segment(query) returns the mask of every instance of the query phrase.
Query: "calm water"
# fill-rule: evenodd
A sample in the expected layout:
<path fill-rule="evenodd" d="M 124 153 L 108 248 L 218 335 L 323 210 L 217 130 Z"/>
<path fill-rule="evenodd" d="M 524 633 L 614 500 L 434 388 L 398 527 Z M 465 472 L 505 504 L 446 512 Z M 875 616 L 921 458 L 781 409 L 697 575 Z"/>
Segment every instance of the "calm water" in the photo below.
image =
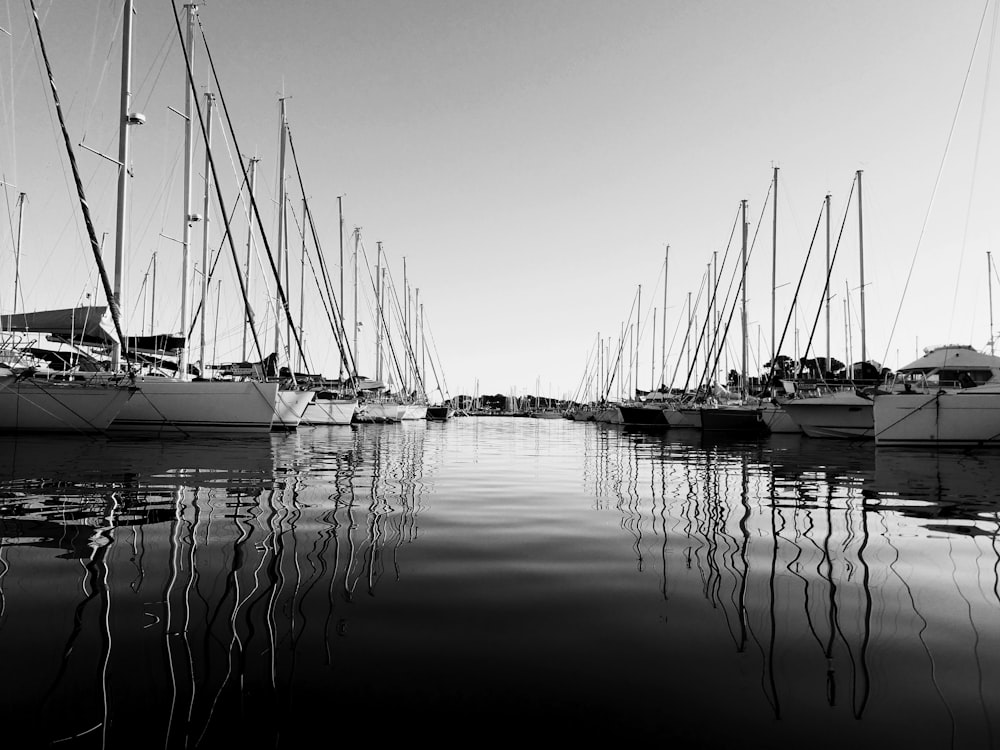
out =
<path fill-rule="evenodd" d="M 1000 555 L 997 542 L 1000 454 L 916 453 L 781 435 L 756 443 L 710 443 L 694 432 L 645 433 L 563 420 L 467 418 L 440 423 L 314 428 L 241 441 L 130 442 L 101 439 L 0 439 L 0 713 L 7 747 L 298 747 L 309 737 L 326 747 L 351 738 L 375 743 L 443 740 L 473 746 L 497 741 L 651 739 L 686 747 L 809 746 L 988 748 L 1000 745 Z"/>

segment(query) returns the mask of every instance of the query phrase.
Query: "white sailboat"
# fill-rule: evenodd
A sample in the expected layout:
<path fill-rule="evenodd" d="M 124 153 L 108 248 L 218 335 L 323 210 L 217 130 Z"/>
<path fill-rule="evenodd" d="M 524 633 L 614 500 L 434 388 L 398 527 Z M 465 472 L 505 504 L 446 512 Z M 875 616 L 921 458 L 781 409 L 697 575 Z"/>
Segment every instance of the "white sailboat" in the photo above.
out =
<path fill-rule="evenodd" d="M 140 392 L 128 402 L 111 424 L 110 430 L 157 435 L 217 434 L 223 436 L 270 432 L 275 415 L 279 384 L 247 380 L 239 381 L 191 380 L 188 372 L 186 342 L 178 353 L 178 365 L 175 377 L 167 378 L 139 374 L 134 381 Z M 184 216 L 181 284 L 181 330 L 187 333 L 190 305 L 187 295 L 189 274 L 191 226 L 196 219 L 192 203 L 192 167 L 194 144 L 192 124 L 195 115 L 191 81 L 190 60 L 193 53 L 194 28 L 197 6 L 187 4 L 185 55 L 187 63 L 185 98 Z M 120 163 L 128 165 L 129 126 L 143 120 L 130 114 L 132 0 L 125 0 L 123 27 L 122 104 L 119 126 Z M 119 199 L 116 253 L 116 272 L 124 263 L 124 223 L 127 192 L 126 170 L 123 165 L 119 181 Z M 115 299 L 121 303 L 120 274 L 116 273 Z M 119 353 L 114 351 L 113 366 L 117 366 Z"/>
<path fill-rule="evenodd" d="M 14 357 L 20 357 L 29 342 L 21 340 L 14 346 L 15 331 L 50 334 L 75 345 L 85 340 L 102 345 L 119 340 L 120 327 L 117 312 L 113 312 L 114 329 L 105 325 L 105 308 L 81 308 L 6 316 L 1 327 L 7 334 L 3 343 L 5 363 L 0 366 L 0 432 L 103 432 L 135 393 L 135 388 L 120 382 L 92 382 L 75 368 L 56 370 L 32 367 L 18 367 Z M 50 83 L 61 129 L 68 152 L 89 237 L 106 293 L 111 290 L 100 256 L 100 250 L 90 215 L 43 40 L 37 13 L 34 14 L 35 27 Z"/>
<path fill-rule="evenodd" d="M 853 439 L 872 439 L 874 435 L 874 422 L 871 399 L 860 395 L 854 388 L 833 390 L 827 389 L 814 391 L 814 395 L 790 399 L 783 402 L 783 408 L 798 424 L 807 436 L 818 438 Z M 862 211 L 862 170 L 857 171 L 860 274 L 860 322 L 862 362 L 867 360 L 865 324 L 865 298 Z"/>

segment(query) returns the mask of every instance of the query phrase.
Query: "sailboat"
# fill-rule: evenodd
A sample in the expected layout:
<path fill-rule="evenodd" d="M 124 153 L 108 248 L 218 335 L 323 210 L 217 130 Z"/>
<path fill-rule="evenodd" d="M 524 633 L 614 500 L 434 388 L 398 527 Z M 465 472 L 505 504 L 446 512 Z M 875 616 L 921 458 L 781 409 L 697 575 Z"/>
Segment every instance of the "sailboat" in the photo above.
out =
<path fill-rule="evenodd" d="M 701 429 L 704 431 L 749 434 L 764 434 L 768 432 L 758 400 L 749 397 L 747 391 L 747 360 L 748 352 L 746 298 L 747 234 L 748 228 L 746 217 L 747 200 L 742 200 L 741 205 L 742 249 L 742 270 L 741 293 L 742 297 L 741 326 L 742 354 L 740 380 L 741 398 L 736 401 L 724 402 L 701 408 Z"/>
<path fill-rule="evenodd" d="M 164 377 L 140 372 L 132 377 L 139 391 L 125 406 L 111 424 L 110 430 L 161 436 L 199 434 L 231 435 L 270 432 L 275 415 L 278 390 L 278 382 L 263 382 L 252 379 L 226 381 L 191 379 L 187 364 L 186 340 L 178 351 L 175 377 Z M 183 45 L 186 64 L 185 108 L 184 209 L 181 291 L 181 330 L 187 332 L 189 316 L 188 289 L 191 227 L 196 218 L 192 202 L 193 121 L 194 117 L 193 86 L 190 58 L 193 46 L 196 6 L 187 5 L 186 40 Z M 145 119 L 129 113 L 131 94 L 131 31 L 133 15 L 133 0 L 125 0 L 123 29 L 121 117 L 119 123 L 119 156 L 118 211 L 115 270 L 124 264 L 124 225 L 127 201 L 127 171 L 129 148 L 129 127 Z M 121 347 L 112 347 L 112 370 L 120 366 Z M 120 304 L 121 296 L 120 274 L 116 273 L 115 301 Z M 212 171 L 215 165 L 208 156 Z M 201 123 L 200 108 L 197 115 Z"/>
<path fill-rule="evenodd" d="M 827 388 L 816 391 L 817 395 L 791 399 L 783 403 L 784 410 L 796 421 L 807 436 L 818 438 L 858 439 L 872 439 L 874 435 L 874 420 L 871 399 L 858 393 L 855 388 L 833 390 Z M 861 318 L 860 325 L 862 345 L 862 364 L 866 360 L 867 354 L 865 333 L 863 228 L 862 219 L 862 171 L 857 169 L 856 178 L 858 193 L 858 220 L 859 226 Z"/>
<path fill-rule="evenodd" d="M 81 374 L 79 368 L 18 367 L 13 356 L 10 362 L 0 365 L 0 430 L 10 432 L 98 432 L 106 430 L 135 393 L 135 388 L 121 381 L 93 382 Z M 78 308 L 7 316 L 1 328 L 8 333 L 4 342 L 4 357 L 33 353 L 24 340 L 14 338 L 16 329 L 28 333 L 45 333 L 62 338 L 71 345 L 83 343 L 85 336 L 103 345 L 120 339 L 121 329 L 116 307 L 112 311 L 114 329 L 105 325 L 105 308 Z M 83 187 L 77 168 L 37 15 L 32 6 L 39 44 L 46 67 L 62 133 L 69 155 L 85 223 L 106 293 L 110 292 L 110 285 L 104 268 Z M 33 352 L 44 357 L 48 352 Z"/>

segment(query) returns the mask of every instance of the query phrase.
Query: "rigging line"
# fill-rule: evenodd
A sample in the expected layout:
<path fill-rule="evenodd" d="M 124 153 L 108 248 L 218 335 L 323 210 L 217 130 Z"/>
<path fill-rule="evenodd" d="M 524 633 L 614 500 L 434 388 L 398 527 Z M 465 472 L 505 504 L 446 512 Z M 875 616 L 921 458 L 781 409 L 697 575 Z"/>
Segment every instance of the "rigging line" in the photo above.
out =
<path fill-rule="evenodd" d="M 833 253 L 830 259 L 830 266 L 826 270 L 826 281 L 820 296 L 820 300 L 806 346 L 803 351 L 803 358 L 808 358 L 820 316 L 827 298 L 832 271 L 846 224 L 850 208 L 851 200 L 857 180 L 855 175 L 845 204 L 844 215 Z M 820 373 L 820 379 L 825 385 L 826 381 L 824 373 Z M 847 377 L 851 377 L 850 363 L 845 363 L 848 367 Z M 849 355 L 844 358 L 849 359 Z"/>
<path fill-rule="evenodd" d="M 255 195 L 250 195 L 250 203 L 260 231 L 261 240 L 274 276 L 276 288 L 287 321 L 303 362 L 307 362 L 298 330 L 295 325 L 287 297 L 280 280 L 281 275 L 271 252 Z M 202 36 L 207 59 L 212 72 L 216 95 L 225 114 L 234 149 L 239 158 L 241 170 L 246 179 L 247 171 L 243 159 L 243 153 L 238 144 L 233 124 L 224 98 L 214 62 L 199 15 L 196 19 Z M 218 178 L 216 174 L 214 158 L 210 156 L 210 161 L 217 194 L 220 205 L 224 205 Z M 186 63 L 189 86 L 196 88 L 186 48 L 182 45 Z M 179 17 L 176 7 L 176 0 L 171 0 L 179 38 L 183 38 Z M 194 101 L 204 137 L 205 127 L 198 96 L 194 96 Z M 245 304 L 249 309 L 249 303 L 242 274 L 237 273 Z M 240 267 L 234 244 L 230 235 L 230 244 L 236 269 Z M 259 351 L 260 347 L 252 319 L 250 324 Z"/>
<path fill-rule="evenodd" d="M 979 156 L 981 147 L 986 108 L 985 104 L 989 88 L 993 62 L 994 48 L 997 32 L 998 12 L 995 7 L 987 62 L 986 73 L 983 88 L 983 104 L 980 108 L 980 114 L 978 126 L 976 143 L 972 165 L 973 169 L 970 182 L 968 199 L 959 258 L 958 267 L 956 271 L 951 314 L 949 319 L 948 334 L 950 341 L 959 292 L 959 288 L 969 229 L 969 225 L 979 164 Z"/>
<path fill-rule="evenodd" d="M 329 274 L 322 251 L 309 203 L 305 196 L 304 184 L 290 127 L 286 126 L 289 146 L 305 208 L 305 217 L 308 221 L 314 245 L 318 259 L 327 297 L 323 297 L 324 290 L 317 280 L 317 286 L 329 320 L 331 316 L 327 306 L 328 302 L 332 303 L 333 315 L 329 321 L 337 344 L 341 360 L 347 367 L 348 373 L 352 374 L 353 386 L 357 390 L 357 364 L 354 352 L 350 350 L 346 329 L 343 322 L 343 314 L 339 302 L 334 294 Z"/>
<path fill-rule="evenodd" d="M 785 322 L 775 355 L 773 359 L 777 360 L 787 334 L 789 326 L 795 313 L 797 308 L 796 301 L 798 297 L 808 264 L 822 220 L 825 210 L 825 198 L 821 205 L 812 239 L 810 243 L 795 292 L 792 299 L 792 304 Z M 772 360 L 770 369 L 771 375 L 771 380 L 774 380 L 775 362 Z M 826 363 L 826 370 L 831 368 L 830 363 Z"/>
<path fill-rule="evenodd" d="M 976 37 L 951 124 L 946 143 L 934 182 L 929 202 L 918 237 L 904 285 L 897 310 L 882 359 L 883 363 L 886 360 L 901 313 L 904 300 L 910 284 L 916 261 L 934 203 L 955 132 L 959 115 L 971 74 L 973 62 L 978 49 L 990 1 L 985 0 L 982 15 Z"/>
<path fill-rule="evenodd" d="M 34 0 L 29 0 L 32 10 L 41 54 L 44 60 L 53 97 L 70 163 L 72 168 L 79 201 L 90 240 L 92 250 L 100 272 L 102 282 L 117 334 L 121 341 L 125 341 L 120 322 L 120 309 L 102 260 L 100 247 L 92 221 L 83 186 L 65 122 L 53 75 L 41 33 L 41 27 Z"/>

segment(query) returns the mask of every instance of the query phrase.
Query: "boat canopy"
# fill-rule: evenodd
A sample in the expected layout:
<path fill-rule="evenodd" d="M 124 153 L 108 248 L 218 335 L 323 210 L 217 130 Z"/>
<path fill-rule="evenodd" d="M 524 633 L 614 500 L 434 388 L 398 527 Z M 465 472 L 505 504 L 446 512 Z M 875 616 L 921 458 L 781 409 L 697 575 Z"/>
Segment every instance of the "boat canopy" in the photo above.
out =
<path fill-rule="evenodd" d="M 1000 368 L 1000 357 L 979 352 L 969 345 L 951 345 L 925 349 L 925 355 L 900 369 L 900 373 L 912 374 L 927 373 L 943 369 L 952 370 L 992 370 Z"/>
<path fill-rule="evenodd" d="M 75 308 L 18 313 L 0 316 L 0 328 L 5 331 L 43 333 L 69 343 L 91 345 L 106 345 L 119 341 L 106 306 L 84 306 Z"/>

